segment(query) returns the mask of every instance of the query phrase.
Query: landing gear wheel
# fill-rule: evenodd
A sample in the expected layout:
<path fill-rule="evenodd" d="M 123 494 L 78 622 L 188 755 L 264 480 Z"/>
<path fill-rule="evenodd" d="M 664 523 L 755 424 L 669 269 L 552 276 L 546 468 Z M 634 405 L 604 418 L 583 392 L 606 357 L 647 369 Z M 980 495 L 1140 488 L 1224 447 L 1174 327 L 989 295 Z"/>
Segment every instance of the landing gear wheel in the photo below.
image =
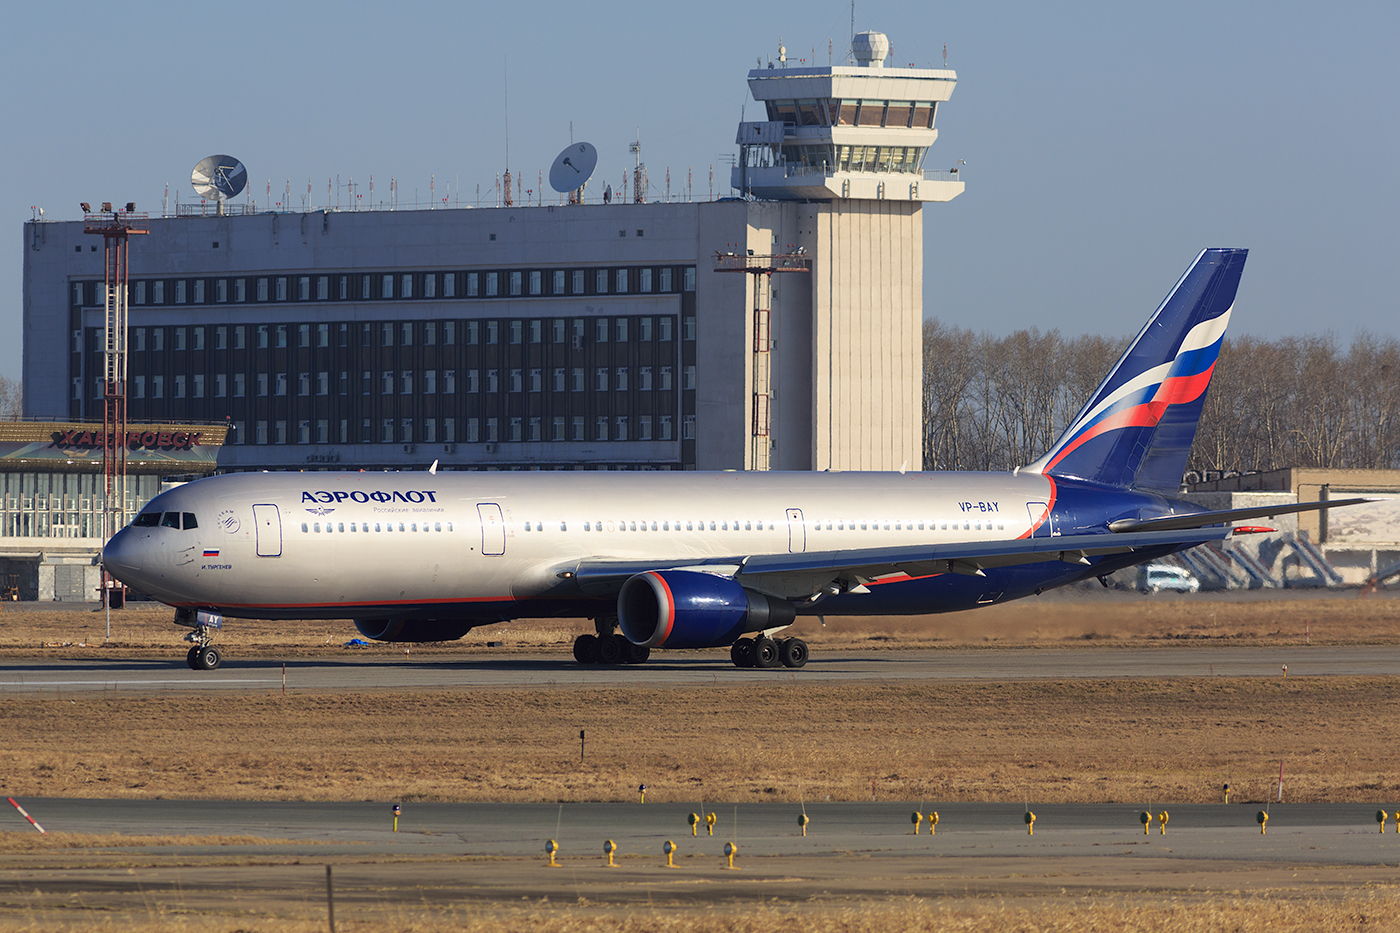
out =
<path fill-rule="evenodd" d="M 741 668 L 748 668 L 753 667 L 753 639 L 738 639 L 731 647 L 731 659 L 735 666 Z"/>
<path fill-rule="evenodd" d="M 623 662 L 624 654 L 624 645 L 629 644 L 625 639 L 617 635 L 613 635 L 598 638 L 598 662 L 605 665 L 615 665 Z"/>
<path fill-rule="evenodd" d="M 577 637 L 573 646 L 573 655 L 578 664 L 596 664 L 599 660 L 599 640 L 596 636 L 589 634 L 584 634 Z"/>
<path fill-rule="evenodd" d="M 641 664 L 646 662 L 649 658 L 650 650 L 648 647 L 637 645 L 629 641 L 625 641 L 626 646 L 624 650 L 623 659 L 627 664 Z"/>
<path fill-rule="evenodd" d="M 200 650 L 198 646 L 191 647 L 187 653 L 187 665 L 193 670 L 197 670 L 198 668 L 197 656 Z"/>
<path fill-rule="evenodd" d="M 759 636 L 753 640 L 752 654 L 754 667 L 762 669 L 770 669 L 778 666 L 780 662 L 777 644 L 772 639 L 765 636 Z"/>
<path fill-rule="evenodd" d="M 197 670 L 211 671 L 218 668 L 221 662 L 221 653 L 211 644 L 198 649 L 195 658 Z"/>
<path fill-rule="evenodd" d="M 789 668 L 801 668 L 806 664 L 809 656 L 808 647 L 803 640 L 796 638 L 783 639 L 779 644 L 779 654 L 782 665 Z"/>

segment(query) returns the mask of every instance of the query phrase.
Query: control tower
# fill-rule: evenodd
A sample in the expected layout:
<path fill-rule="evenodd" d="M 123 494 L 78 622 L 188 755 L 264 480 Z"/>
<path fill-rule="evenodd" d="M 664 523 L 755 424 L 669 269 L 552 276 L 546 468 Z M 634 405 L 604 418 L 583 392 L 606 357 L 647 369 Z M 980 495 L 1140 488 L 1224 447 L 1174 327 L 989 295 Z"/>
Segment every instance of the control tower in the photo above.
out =
<path fill-rule="evenodd" d="M 822 201 L 855 200 L 949 201 L 964 191 L 957 171 L 926 171 L 926 158 L 938 134 L 935 123 L 939 105 L 948 101 L 957 82 L 954 70 L 884 67 L 890 45 L 883 32 L 861 32 L 853 38 L 854 66 L 788 68 L 785 61 L 749 72 L 748 83 L 753 97 L 767 107 L 767 121 L 741 122 L 736 139 L 741 157 L 733 170 L 732 183 L 744 196 L 762 199 Z"/>

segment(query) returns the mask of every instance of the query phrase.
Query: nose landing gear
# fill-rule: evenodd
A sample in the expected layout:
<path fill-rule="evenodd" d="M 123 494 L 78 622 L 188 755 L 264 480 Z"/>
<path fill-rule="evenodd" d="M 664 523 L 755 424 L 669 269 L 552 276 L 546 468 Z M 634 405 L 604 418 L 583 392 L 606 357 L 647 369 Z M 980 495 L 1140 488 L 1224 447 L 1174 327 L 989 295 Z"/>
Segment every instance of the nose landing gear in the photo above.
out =
<path fill-rule="evenodd" d="M 212 671 L 220 666 L 222 659 L 221 652 L 213 645 L 211 632 L 222 628 L 222 617 L 215 613 L 185 609 L 177 609 L 174 623 L 193 629 L 184 636 L 184 640 L 194 644 L 187 653 L 187 664 L 192 670 Z"/>

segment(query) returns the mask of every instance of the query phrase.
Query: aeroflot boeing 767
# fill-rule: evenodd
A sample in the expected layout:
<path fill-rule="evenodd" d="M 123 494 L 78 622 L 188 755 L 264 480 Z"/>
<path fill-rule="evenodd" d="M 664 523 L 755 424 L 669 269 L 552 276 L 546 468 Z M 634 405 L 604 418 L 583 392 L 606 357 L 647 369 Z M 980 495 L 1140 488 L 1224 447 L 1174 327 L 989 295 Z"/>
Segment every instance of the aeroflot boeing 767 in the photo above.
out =
<path fill-rule="evenodd" d="M 104 550 L 104 565 L 117 579 L 176 608 L 176 621 L 191 628 L 190 667 L 213 670 L 221 661 L 210 635 L 228 617 L 283 619 L 353 618 L 364 636 L 386 642 L 456 640 L 474 627 L 522 617 L 592 618 L 597 632 L 579 635 L 573 651 L 579 663 L 642 663 L 653 648 L 730 647 L 738 667 L 804 666 L 808 648 L 799 638 L 772 638 L 801 615 L 928 614 L 991 605 L 1093 577 L 1243 531 L 1226 523 L 1325 506 L 1321 503 L 1208 512 L 1175 498 L 1246 260 L 1246 250 L 1208 248 L 1197 257 L 1060 438 L 1040 459 L 1011 473 L 538 472 L 248 473 L 208 477 L 158 495 Z"/>

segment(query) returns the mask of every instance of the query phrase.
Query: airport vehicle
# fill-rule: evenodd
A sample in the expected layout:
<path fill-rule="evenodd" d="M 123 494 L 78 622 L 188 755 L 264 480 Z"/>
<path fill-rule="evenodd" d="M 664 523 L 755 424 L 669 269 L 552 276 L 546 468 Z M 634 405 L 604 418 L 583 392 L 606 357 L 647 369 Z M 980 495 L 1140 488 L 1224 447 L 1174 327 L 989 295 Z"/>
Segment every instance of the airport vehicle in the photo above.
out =
<path fill-rule="evenodd" d="M 580 663 L 642 663 L 653 648 L 727 647 L 740 667 L 804 666 L 809 652 L 800 638 L 772 638 L 801 616 L 935 613 L 991 605 L 1094 577 L 1241 531 L 1227 522 L 1363 501 L 1347 500 L 1211 512 L 1172 497 L 1177 492 L 1246 258 L 1246 250 L 1208 249 L 1200 253 L 1054 446 L 1037 461 L 1009 473 L 934 472 L 708 473 L 458 472 L 230 474 L 201 479 L 161 494 L 104 549 L 104 564 L 117 579 L 177 608 L 177 621 L 191 628 L 189 666 L 213 670 L 221 659 L 211 640 L 224 617 L 302 619 L 353 618 L 363 636 L 383 641 L 438 641 L 458 638 L 474 627 L 522 617 L 589 617 L 596 631 L 578 636 L 573 652 Z"/>
<path fill-rule="evenodd" d="M 1165 563 L 1148 564 L 1144 569 L 1142 588 L 1145 592 L 1156 593 L 1164 590 L 1183 593 L 1197 593 L 1200 588 L 1200 581 L 1186 569 Z"/>

